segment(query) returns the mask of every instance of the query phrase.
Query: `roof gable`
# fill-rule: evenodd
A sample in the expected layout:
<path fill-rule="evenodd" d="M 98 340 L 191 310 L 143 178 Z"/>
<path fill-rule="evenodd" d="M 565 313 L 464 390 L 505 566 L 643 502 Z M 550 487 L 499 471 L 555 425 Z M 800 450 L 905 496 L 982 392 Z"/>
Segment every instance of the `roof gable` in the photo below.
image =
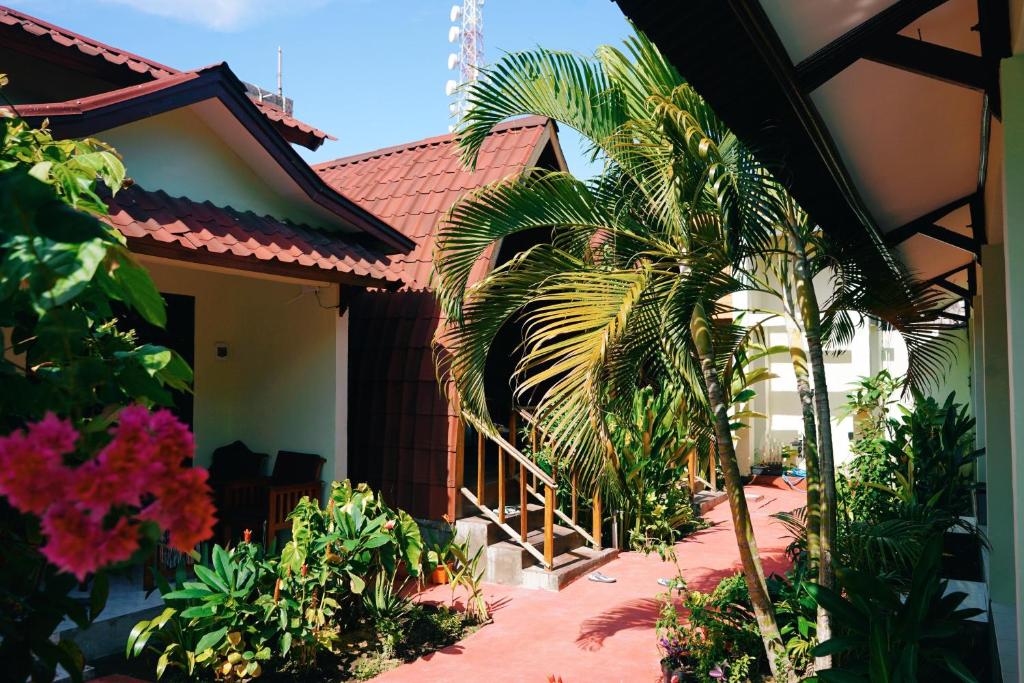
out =
<path fill-rule="evenodd" d="M 97 76 L 116 87 L 143 83 L 149 80 L 159 80 L 187 73 L 141 56 L 109 45 L 47 22 L 11 8 L 0 5 L 0 44 L 10 49 L 30 55 L 34 60 L 57 61 L 63 67 L 84 75 Z M 335 140 L 333 136 L 303 122 L 267 102 L 254 99 L 254 103 L 286 140 L 313 150 L 318 149 L 326 139 Z"/>
<path fill-rule="evenodd" d="M 17 105 L 17 113 L 37 126 L 45 119 L 56 135 L 64 137 L 82 137 L 186 107 L 201 107 L 208 101 L 215 100 L 243 127 L 245 132 L 300 189 L 304 196 L 320 209 L 340 218 L 345 224 L 370 234 L 393 250 L 403 251 L 412 247 L 414 243 L 378 217 L 347 199 L 325 183 L 275 130 L 270 122 L 247 96 L 243 85 L 224 63 L 191 72 L 186 72 L 109 92 L 65 102 L 36 105 Z"/>
<path fill-rule="evenodd" d="M 449 134 L 342 158 L 315 165 L 314 169 L 329 184 L 350 199 L 400 231 L 415 242 L 415 248 L 409 253 L 391 257 L 393 271 L 401 274 L 410 289 L 430 288 L 433 275 L 433 255 L 437 225 L 455 202 L 469 191 L 520 173 L 537 163 L 545 149 L 552 145 L 560 165 L 564 167 L 553 121 L 543 117 L 524 117 L 496 126 L 482 146 L 475 171 L 465 168 L 461 162 L 455 135 Z M 493 250 L 488 250 L 472 273 L 471 281 L 477 280 L 492 267 Z"/>

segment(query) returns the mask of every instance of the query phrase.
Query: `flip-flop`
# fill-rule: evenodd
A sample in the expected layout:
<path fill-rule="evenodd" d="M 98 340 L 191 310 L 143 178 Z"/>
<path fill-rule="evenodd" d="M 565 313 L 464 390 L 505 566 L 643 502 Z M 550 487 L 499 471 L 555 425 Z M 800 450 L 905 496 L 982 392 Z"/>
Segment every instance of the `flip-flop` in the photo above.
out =
<path fill-rule="evenodd" d="M 661 578 L 657 579 L 657 583 L 662 586 L 668 588 L 680 590 L 683 590 L 683 585 L 675 579 Z"/>
<path fill-rule="evenodd" d="M 613 577 L 610 577 L 600 572 L 596 571 L 590 574 L 587 578 L 591 581 L 602 583 L 614 583 L 618 580 Z"/>

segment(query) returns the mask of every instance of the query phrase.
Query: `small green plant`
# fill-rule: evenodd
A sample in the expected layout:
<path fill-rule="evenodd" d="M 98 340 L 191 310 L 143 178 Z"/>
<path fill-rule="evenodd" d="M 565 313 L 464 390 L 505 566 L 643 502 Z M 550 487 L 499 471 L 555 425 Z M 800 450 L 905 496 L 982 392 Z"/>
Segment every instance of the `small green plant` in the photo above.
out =
<path fill-rule="evenodd" d="M 218 545 L 213 548 L 210 568 L 198 562 L 194 567 L 197 580 L 187 580 L 181 572 L 175 590 L 157 573 L 157 582 L 167 607 L 155 619 L 141 621 L 130 633 L 126 647 L 126 657 L 138 657 L 148 649 L 158 654 L 156 673 L 160 679 L 168 668 L 177 668 L 190 677 L 207 670 L 232 681 L 260 676 L 263 663 L 271 658 L 271 640 L 277 629 L 267 628 L 267 615 L 258 600 L 260 588 L 273 583 L 273 569 L 261 559 L 258 545 L 244 543 L 234 549 L 226 550 Z"/>
<path fill-rule="evenodd" d="M 612 502 L 622 515 L 629 548 L 650 553 L 660 544 L 674 542 L 699 525 L 692 508 L 691 494 L 687 485 L 687 454 L 698 446 L 688 434 L 690 423 L 682 393 L 667 385 L 657 390 L 653 387 L 642 388 L 630 397 L 627 409 L 622 411 L 629 419 L 611 419 L 609 426 L 612 445 L 620 461 L 612 488 Z"/>
<path fill-rule="evenodd" d="M 447 567 L 452 594 L 452 604 L 454 605 L 456 592 L 461 586 L 466 592 L 465 612 L 468 618 L 477 623 L 485 623 L 490 620 L 490 612 L 482 588 L 483 570 L 480 565 L 485 548 L 481 545 L 474 553 L 470 550 L 468 541 L 453 541 L 450 548 L 450 553 L 455 565 Z"/>
<path fill-rule="evenodd" d="M 403 594 L 404 582 L 396 586 L 392 576 L 378 575 L 373 588 L 363 593 L 363 606 L 373 625 L 381 644 L 381 654 L 385 659 L 394 657 L 399 643 L 405 638 L 413 613 L 413 601 Z"/>
<path fill-rule="evenodd" d="M 815 655 L 839 655 L 839 667 L 817 673 L 822 682 L 877 681 L 909 682 L 924 680 L 959 680 L 972 683 L 977 680 L 966 666 L 961 656 L 966 642 L 963 636 L 968 627 L 967 620 L 982 612 L 977 609 L 959 609 L 967 594 L 957 592 L 947 593 L 947 581 L 938 577 L 943 538 L 937 534 L 928 541 L 918 560 L 908 592 L 904 595 L 893 585 L 880 578 L 852 569 L 838 570 L 837 577 L 843 593 L 813 584 L 809 585 L 811 595 L 832 614 L 837 635 L 814 648 Z"/>

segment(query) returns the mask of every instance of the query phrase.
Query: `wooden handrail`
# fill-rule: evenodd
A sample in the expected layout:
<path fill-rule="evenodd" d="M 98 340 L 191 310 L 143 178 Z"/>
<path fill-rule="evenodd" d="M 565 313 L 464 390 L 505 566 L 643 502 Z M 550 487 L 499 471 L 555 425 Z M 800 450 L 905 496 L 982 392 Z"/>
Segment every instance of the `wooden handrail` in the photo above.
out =
<path fill-rule="evenodd" d="M 507 533 L 511 536 L 515 537 L 515 530 L 505 523 L 499 522 L 496 514 L 484 505 L 482 501 L 478 500 L 468 488 L 462 487 L 461 492 L 468 500 L 479 508 L 483 514 L 497 524 Z M 547 569 L 551 568 L 550 564 L 546 562 L 545 555 L 540 552 L 530 544 L 523 542 L 522 547 L 539 561 L 544 564 Z"/>
<path fill-rule="evenodd" d="M 556 482 L 541 468 L 524 455 L 504 438 L 499 434 L 488 434 L 485 435 L 505 451 L 505 452 L 537 478 L 540 482 L 557 490 L 558 486 Z M 485 433 L 472 418 L 467 418 L 477 431 L 482 441 Z"/>

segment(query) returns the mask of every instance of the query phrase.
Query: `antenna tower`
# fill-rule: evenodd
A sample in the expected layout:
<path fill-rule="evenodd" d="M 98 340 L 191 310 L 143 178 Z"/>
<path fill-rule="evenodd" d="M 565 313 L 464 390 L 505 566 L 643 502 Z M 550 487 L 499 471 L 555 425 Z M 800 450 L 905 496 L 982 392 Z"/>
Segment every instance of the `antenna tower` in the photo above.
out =
<path fill-rule="evenodd" d="M 453 122 L 449 127 L 450 132 L 455 128 L 467 112 L 470 105 L 466 100 L 465 85 L 476 80 L 480 69 L 484 64 L 483 19 L 482 8 L 485 0 L 463 0 L 461 5 L 453 5 L 450 11 L 450 20 L 452 24 L 449 29 L 448 38 L 450 43 L 458 43 L 458 52 L 452 52 L 448 58 L 448 69 L 458 73 L 458 79 L 449 79 L 446 84 L 446 94 L 455 99 L 449 104 L 449 112 Z"/>

